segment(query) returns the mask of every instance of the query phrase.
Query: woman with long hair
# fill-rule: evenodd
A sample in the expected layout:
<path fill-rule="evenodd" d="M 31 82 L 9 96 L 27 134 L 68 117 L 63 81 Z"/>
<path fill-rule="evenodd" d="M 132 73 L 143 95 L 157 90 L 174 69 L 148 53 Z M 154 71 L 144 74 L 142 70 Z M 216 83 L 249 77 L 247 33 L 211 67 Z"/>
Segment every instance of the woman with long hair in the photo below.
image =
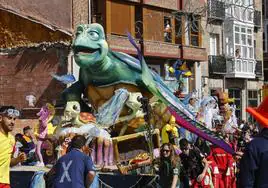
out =
<path fill-rule="evenodd" d="M 171 143 L 165 143 L 161 146 L 160 153 L 160 164 L 159 168 L 160 182 L 160 186 L 164 188 L 174 188 L 179 187 L 180 183 L 179 179 L 180 169 L 180 161 L 178 156 L 176 156 L 174 147 L 173 146 Z"/>

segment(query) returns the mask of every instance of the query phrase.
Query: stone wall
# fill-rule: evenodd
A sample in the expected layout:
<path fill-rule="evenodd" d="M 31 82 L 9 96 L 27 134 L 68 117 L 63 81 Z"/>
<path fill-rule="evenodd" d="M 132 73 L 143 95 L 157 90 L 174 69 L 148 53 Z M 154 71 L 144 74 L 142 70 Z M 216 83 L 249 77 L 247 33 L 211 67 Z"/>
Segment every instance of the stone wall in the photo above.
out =
<path fill-rule="evenodd" d="M 73 20 L 72 18 L 73 24 L 73 29 L 77 29 L 75 28 L 80 24 L 85 24 L 89 23 L 89 5 L 88 0 L 73 0 L 73 8 L 72 6 L 73 14 Z"/>

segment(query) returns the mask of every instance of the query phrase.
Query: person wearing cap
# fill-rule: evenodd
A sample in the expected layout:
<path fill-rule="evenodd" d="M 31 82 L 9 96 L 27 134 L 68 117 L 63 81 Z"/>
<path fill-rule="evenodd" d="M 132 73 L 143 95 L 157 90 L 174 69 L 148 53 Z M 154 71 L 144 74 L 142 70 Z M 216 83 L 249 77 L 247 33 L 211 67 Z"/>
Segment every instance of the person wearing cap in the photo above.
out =
<path fill-rule="evenodd" d="M 16 107 L 10 106 L 2 106 L 0 109 L 0 188 L 10 188 L 10 176 L 9 172 L 10 170 L 10 166 L 14 166 L 21 162 L 25 161 L 26 157 L 25 153 L 19 153 L 18 157 L 14 158 L 12 158 L 14 150 L 15 144 L 15 139 L 12 135 L 11 133 L 14 128 L 16 118 L 20 115 L 19 111 L 14 108 Z"/>
<path fill-rule="evenodd" d="M 268 187 L 268 180 L 267 176 L 268 172 L 268 97 L 266 97 L 260 105 L 256 108 L 249 107 L 245 110 L 251 114 L 253 118 L 257 121 L 259 125 L 260 133 L 252 140 L 247 144 L 244 154 L 240 162 L 239 185 L 239 187 L 248 188 Z"/>

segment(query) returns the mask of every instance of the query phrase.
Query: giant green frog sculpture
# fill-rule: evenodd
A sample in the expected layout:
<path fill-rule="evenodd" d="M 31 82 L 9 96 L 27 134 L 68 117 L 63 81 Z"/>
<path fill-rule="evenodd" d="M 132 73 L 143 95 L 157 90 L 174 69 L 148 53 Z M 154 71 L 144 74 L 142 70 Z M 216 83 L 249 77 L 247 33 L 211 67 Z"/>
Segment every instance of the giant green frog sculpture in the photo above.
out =
<path fill-rule="evenodd" d="M 82 94 L 87 97 L 92 106 L 98 111 L 99 108 L 112 97 L 117 89 L 123 88 L 127 89 L 129 93 L 140 93 L 145 97 L 151 98 L 154 97 L 166 105 L 171 113 L 174 115 L 178 124 L 183 127 L 211 142 L 223 148 L 228 152 L 233 153 L 233 151 L 228 144 L 227 144 L 214 133 L 208 129 L 201 123 L 197 121 L 194 116 L 173 93 L 166 85 L 158 74 L 150 70 L 146 64 L 139 49 L 136 45 L 134 41 L 129 34 L 129 39 L 133 46 L 137 49 L 139 58 L 136 59 L 124 53 L 116 52 L 109 49 L 106 41 L 103 27 L 96 23 L 91 24 L 86 24 L 78 26 L 72 46 L 75 61 L 79 65 L 80 69 L 79 80 L 64 91 L 63 96 L 67 103 L 67 107 L 69 101 L 81 101 L 81 96 Z M 127 116 L 134 111 L 126 105 L 119 116 L 121 117 Z"/>

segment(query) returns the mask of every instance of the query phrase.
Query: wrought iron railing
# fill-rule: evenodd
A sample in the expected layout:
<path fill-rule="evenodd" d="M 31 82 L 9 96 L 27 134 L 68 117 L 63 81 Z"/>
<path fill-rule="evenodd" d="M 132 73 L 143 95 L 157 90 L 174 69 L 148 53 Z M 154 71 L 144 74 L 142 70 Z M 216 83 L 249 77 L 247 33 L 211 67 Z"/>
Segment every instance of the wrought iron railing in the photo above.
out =
<path fill-rule="evenodd" d="M 262 61 L 258 60 L 256 62 L 255 71 L 256 77 L 261 78 L 263 75 L 263 68 Z"/>
<path fill-rule="evenodd" d="M 225 56 L 223 56 L 217 55 L 219 56 L 210 55 L 208 59 L 209 61 L 209 73 L 212 74 L 225 74 L 227 70 L 226 67 L 226 60 Z"/>
<path fill-rule="evenodd" d="M 225 7 L 224 2 L 223 2 L 216 0 L 208 0 L 208 18 L 214 20 L 224 20 L 225 18 Z"/>

